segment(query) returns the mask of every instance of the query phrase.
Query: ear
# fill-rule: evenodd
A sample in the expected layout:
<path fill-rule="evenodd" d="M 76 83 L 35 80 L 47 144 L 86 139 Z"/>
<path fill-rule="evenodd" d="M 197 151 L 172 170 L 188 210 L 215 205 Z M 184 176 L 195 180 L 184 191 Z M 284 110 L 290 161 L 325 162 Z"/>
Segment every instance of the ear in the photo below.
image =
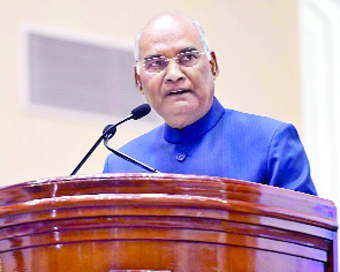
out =
<path fill-rule="evenodd" d="M 219 69 L 215 53 L 216 52 L 212 51 L 210 52 L 211 58 L 210 62 L 211 66 L 211 70 L 214 77 L 215 80 L 218 77 L 219 73 Z"/>
<path fill-rule="evenodd" d="M 141 94 L 144 94 L 143 88 L 140 76 L 137 72 L 137 69 L 135 65 L 134 70 L 134 74 L 136 87 Z"/>

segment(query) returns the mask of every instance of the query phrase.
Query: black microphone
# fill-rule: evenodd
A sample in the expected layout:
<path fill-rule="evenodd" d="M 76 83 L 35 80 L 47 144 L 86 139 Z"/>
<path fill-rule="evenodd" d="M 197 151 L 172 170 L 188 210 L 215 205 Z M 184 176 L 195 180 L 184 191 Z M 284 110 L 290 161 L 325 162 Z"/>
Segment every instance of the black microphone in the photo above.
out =
<path fill-rule="evenodd" d="M 135 119 L 136 120 L 141 118 L 150 113 L 151 109 L 152 108 L 148 105 L 150 104 L 143 104 L 139 106 L 132 110 L 131 113 L 133 115 L 133 119 Z"/>
<path fill-rule="evenodd" d="M 150 113 L 151 109 L 151 107 L 147 104 L 143 104 L 139 106 L 132 110 L 130 115 L 121 121 L 115 124 L 110 124 L 105 127 L 102 134 L 90 150 L 81 161 L 73 171 L 70 175 L 75 175 L 82 166 L 94 151 L 103 139 L 107 139 L 107 140 L 112 138 L 116 132 L 116 127 L 121 124 L 131 119 L 137 120 L 145 116 Z"/>
<path fill-rule="evenodd" d="M 139 106 L 132 110 L 130 115 L 121 121 L 114 125 L 112 124 L 107 125 L 104 129 L 103 132 L 103 137 L 109 137 L 109 139 L 112 138 L 116 131 L 116 127 L 121 124 L 131 119 L 137 120 L 145 116 L 150 113 L 151 109 L 151 107 L 147 104 L 143 104 Z"/>

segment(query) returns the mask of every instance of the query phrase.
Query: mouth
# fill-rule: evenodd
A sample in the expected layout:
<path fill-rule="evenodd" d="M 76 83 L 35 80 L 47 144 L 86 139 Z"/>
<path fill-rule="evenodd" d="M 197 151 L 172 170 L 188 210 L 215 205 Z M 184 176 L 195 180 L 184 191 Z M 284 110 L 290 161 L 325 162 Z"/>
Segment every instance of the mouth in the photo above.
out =
<path fill-rule="evenodd" d="M 192 91 L 188 89 L 179 89 L 177 90 L 172 90 L 166 95 L 170 96 L 175 95 L 179 95 L 190 92 Z"/>

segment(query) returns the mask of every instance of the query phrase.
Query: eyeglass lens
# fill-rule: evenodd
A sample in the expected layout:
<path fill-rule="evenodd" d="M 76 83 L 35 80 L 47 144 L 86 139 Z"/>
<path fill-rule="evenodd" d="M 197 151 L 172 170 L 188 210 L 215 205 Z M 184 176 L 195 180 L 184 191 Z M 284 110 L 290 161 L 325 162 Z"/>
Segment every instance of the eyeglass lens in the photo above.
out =
<path fill-rule="evenodd" d="M 157 56 L 147 59 L 144 60 L 144 64 L 143 65 L 148 73 L 159 73 L 165 70 L 168 64 L 169 60 L 174 59 L 172 60 L 176 60 L 179 65 L 186 67 L 191 67 L 196 66 L 201 55 L 204 54 L 197 51 L 193 51 L 189 52 L 179 53 L 176 57 L 172 58 L 168 58 L 164 56 Z"/>

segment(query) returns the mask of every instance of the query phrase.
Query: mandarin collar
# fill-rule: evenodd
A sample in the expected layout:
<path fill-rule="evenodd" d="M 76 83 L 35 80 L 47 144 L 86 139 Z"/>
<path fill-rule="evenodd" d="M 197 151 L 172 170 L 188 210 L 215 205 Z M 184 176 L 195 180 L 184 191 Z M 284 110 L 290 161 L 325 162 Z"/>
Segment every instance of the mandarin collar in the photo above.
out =
<path fill-rule="evenodd" d="M 224 107 L 220 104 L 218 100 L 214 97 L 213 103 L 210 109 L 207 114 L 197 121 L 182 129 L 176 129 L 169 126 L 165 123 L 164 137 L 166 141 L 171 143 L 176 144 L 193 141 L 201 137 L 216 125 L 219 120 L 222 116 L 225 111 Z"/>

